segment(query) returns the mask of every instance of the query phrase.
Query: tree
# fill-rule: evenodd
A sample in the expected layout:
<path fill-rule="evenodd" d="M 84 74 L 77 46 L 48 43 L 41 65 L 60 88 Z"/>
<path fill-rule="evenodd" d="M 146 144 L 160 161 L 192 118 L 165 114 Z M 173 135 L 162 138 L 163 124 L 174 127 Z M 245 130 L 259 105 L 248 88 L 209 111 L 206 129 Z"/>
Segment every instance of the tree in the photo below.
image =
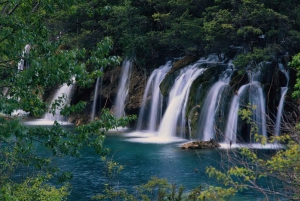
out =
<path fill-rule="evenodd" d="M 235 150 L 233 149 L 223 155 L 224 161 L 220 162 L 222 168 L 208 167 L 206 171 L 210 177 L 216 178 L 223 186 L 217 187 L 210 187 L 202 192 L 200 198 L 207 198 L 213 200 L 221 200 L 225 197 L 231 196 L 238 192 L 246 189 L 250 189 L 258 192 L 264 195 L 265 200 L 285 199 L 292 200 L 299 200 L 300 191 L 299 190 L 300 183 L 299 166 L 299 161 L 300 157 L 299 152 L 300 148 L 299 139 L 299 125 L 287 124 L 286 125 L 289 129 L 290 134 L 283 134 L 280 136 L 272 136 L 268 139 L 258 134 L 256 122 L 251 119 L 251 107 L 239 112 L 242 118 L 248 122 L 252 126 L 251 130 L 255 135 L 256 142 L 260 142 L 262 147 L 269 143 L 279 146 L 285 146 L 269 154 L 265 154 L 250 147 Z"/>
<path fill-rule="evenodd" d="M 97 77 L 101 76 L 100 67 L 114 66 L 120 62 L 119 57 L 109 55 L 113 45 L 111 38 L 105 38 L 90 50 L 72 48 L 60 33 L 53 34 L 46 24 L 47 18 L 59 8 L 71 11 L 74 1 L 50 1 L 19 0 L 15 1 L 4 1 L 0 3 L 1 16 L 0 21 L 0 112 L 0 187 L 0 200 L 53 200 L 64 200 L 68 194 L 68 186 L 55 187 L 45 183 L 52 177 L 59 181 L 63 181 L 72 177 L 70 173 L 61 173 L 51 162 L 53 158 L 67 155 L 78 156 L 80 149 L 86 146 L 92 146 L 100 154 L 106 152 L 102 146 L 105 131 L 118 126 L 124 126 L 132 117 L 115 119 L 107 110 L 103 110 L 101 118 L 86 125 L 76 127 L 75 132 L 65 131 L 56 121 L 50 128 L 42 127 L 28 127 L 23 125 L 18 116 L 9 116 L 13 111 L 21 109 L 33 116 L 41 116 L 47 111 L 54 113 L 56 107 L 63 108 L 62 114 L 78 113 L 85 106 L 84 102 L 66 107 L 59 100 L 49 107 L 43 100 L 44 92 L 64 83 L 75 84 L 82 87 L 90 86 Z M 35 146 L 42 146 L 48 153 L 48 157 L 35 152 Z M 23 178 L 16 178 L 15 174 L 16 170 L 23 170 Z"/>

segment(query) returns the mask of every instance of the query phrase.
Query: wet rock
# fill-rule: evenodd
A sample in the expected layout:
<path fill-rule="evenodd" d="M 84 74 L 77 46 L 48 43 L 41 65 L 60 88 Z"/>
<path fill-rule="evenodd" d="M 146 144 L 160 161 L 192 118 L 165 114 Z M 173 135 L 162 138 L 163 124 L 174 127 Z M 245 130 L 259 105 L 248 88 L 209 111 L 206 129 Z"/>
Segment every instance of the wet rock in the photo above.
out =
<path fill-rule="evenodd" d="M 128 101 L 126 103 L 125 108 L 125 112 L 127 115 L 138 114 L 141 106 L 142 104 L 144 92 L 147 80 L 147 77 L 143 74 L 144 73 L 139 71 L 135 68 L 133 68 L 132 71 L 129 87 Z"/>
<path fill-rule="evenodd" d="M 210 149 L 220 147 L 220 146 L 221 145 L 214 140 L 212 139 L 208 141 L 194 141 L 186 143 L 182 145 L 181 144 L 181 149 Z"/>
<path fill-rule="evenodd" d="M 179 74 L 180 71 L 179 70 L 195 62 L 199 59 L 199 57 L 191 55 L 187 55 L 187 56 L 180 60 L 174 63 L 171 69 L 167 74 L 162 82 L 161 81 L 160 88 L 161 92 L 163 95 L 164 96 L 168 96 L 169 92 L 171 89 L 173 85 L 175 80 Z"/>

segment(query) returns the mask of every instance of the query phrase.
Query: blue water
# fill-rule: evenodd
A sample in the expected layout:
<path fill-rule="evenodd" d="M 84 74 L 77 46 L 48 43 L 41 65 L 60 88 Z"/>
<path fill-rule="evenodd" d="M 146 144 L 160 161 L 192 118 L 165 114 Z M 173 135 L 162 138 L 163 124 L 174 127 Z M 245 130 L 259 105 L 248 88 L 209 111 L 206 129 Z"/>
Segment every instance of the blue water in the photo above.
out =
<path fill-rule="evenodd" d="M 205 171 L 207 166 L 213 166 L 217 168 L 221 168 L 221 154 L 229 150 L 213 150 L 209 149 L 199 150 L 183 150 L 179 147 L 181 143 L 158 144 L 150 143 L 127 142 L 128 138 L 120 134 L 108 134 L 105 141 L 104 146 L 110 148 L 113 160 L 124 166 L 124 170 L 115 179 L 120 188 L 125 188 L 130 192 L 134 192 L 134 186 L 144 184 L 154 176 L 161 178 L 166 178 L 169 182 L 178 186 L 181 184 L 185 187 L 186 192 L 201 185 L 203 187 L 209 185 L 218 185 L 217 181 L 208 177 Z M 58 163 L 61 168 L 72 172 L 74 177 L 71 181 L 72 190 L 68 200 L 77 201 L 89 200 L 92 196 L 102 192 L 104 188 L 104 184 L 107 183 L 103 163 L 100 158 L 92 149 L 86 149 L 82 151 L 82 156 L 78 158 L 66 158 Z M 242 201 L 263 200 L 262 195 L 252 191 L 245 191 L 228 200 L 235 201 L 243 199 Z"/>
<path fill-rule="evenodd" d="M 164 143 L 166 144 L 146 143 L 148 141 L 142 139 L 143 143 L 129 140 L 133 138 L 121 133 L 110 133 L 106 135 L 104 147 L 111 149 L 109 156 L 115 161 L 124 166 L 124 170 L 113 179 L 119 188 L 126 188 L 130 193 L 134 192 L 134 186 L 145 184 L 154 176 L 161 178 L 166 178 L 172 184 L 179 186 L 182 184 L 185 188 L 185 193 L 192 189 L 200 186 L 205 187 L 208 185 L 218 185 L 217 181 L 208 177 L 206 173 L 206 167 L 211 166 L 218 168 L 222 168 L 222 155 L 232 152 L 228 149 L 215 149 L 187 150 L 179 149 L 182 142 Z M 73 178 L 70 182 L 72 188 L 68 200 L 75 201 L 83 201 L 88 200 L 95 195 L 103 192 L 104 186 L 107 182 L 105 175 L 105 171 L 104 164 L 100 156 L 96 154 L 92 148 L 87 148 L 81 151 L 80 158 L 65 157 L 54 161 L 60 167 L 62 171 L 69 171 L 73 174 Z M 263 196 L 257 192 L 249 190 L 238 193 L 238 194 L 228 200 L 232 201 L 244 200 L 242 201 L 264 200 Z M 72 126 L 67 128 L 72 130 Z"/>

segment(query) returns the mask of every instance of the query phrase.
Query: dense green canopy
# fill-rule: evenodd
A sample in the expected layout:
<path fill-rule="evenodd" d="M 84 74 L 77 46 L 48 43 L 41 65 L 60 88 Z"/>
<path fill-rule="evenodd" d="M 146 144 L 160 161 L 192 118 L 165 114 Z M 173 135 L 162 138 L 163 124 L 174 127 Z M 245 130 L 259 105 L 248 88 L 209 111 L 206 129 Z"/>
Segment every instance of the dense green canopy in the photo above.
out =
<path fill-rule="evenodd" d="M 240 69 L 263 60 L 276 60 L 285 56 L 293 56 L 300 52 L 300 5 L 298 0 L 185 0 L 94 0 L 90 1 L 58 0 L 0 0 L 0 172 L 0 200 L 64 200 L 68 194 L 68 185 L 57 188 L 46 183 L 51 177 L 62 181 L 72 176 L 67 173 L 61 173 L 51 162 L 54 157 L 65 155 L 77 156 L 80 149 L 86 146 L 93 146 L 99 154 L 104 152 L 102 145 L 104 138 L 103 131 L 121 125 L 126 125 L 131 117 L 117 120 L 105 109 L 101 117 L 87 125 L 76 127 L 75 133 L 63 130 L 56 122 L 51 128 L 39 127 L 27 127 L 20 123 L 20 118 L 9 116 L 14 110 L 21 109 L 36 117 L 41 116 L 47 111 L 53 112 L 58 107 L 62 107 L 60 99 L 51 105 L 46 104 L 44 96 L 48 91 L 64 83 L 76 85 L 83 88 L 90 87 L 97 77 L 101 76 L 101 68 L 112 67 L 119 64 L 122 57 L 132 58 L 140 68 L 151 68 L 159 66 L 168 57 L 180 57 L 188 54 L 201 55 L 217 53 L 221 59 L 223 52 L 227 58 L 240 54 L 235 64 Z M 242 177 L 247 181 L 273 173 L 281 179 L 287 175 L 292 177 L 285 181 L 295 187 L 289 198 L 299 198 L 299 151 L 298 128 L 296 127 L 295 135 L 282 139 L 289 142 L 289 147 L 266 162 L 244 149 L 243 155 L 263 170 L 259 175 L 247 168 L 243 169 L 231 169 L 228 175 L 211 168 L 208 175 L 223 179 L 231 187 L 226 190 L 222 188 L 211 188 L 199 199 L 217 192 L 222 196 L 226 196 L 246 187 L 232 182 L 231 177 Z M 85 102 L 80 102 L 76 105 L 68 106 L 61 110 L 63 114 L 77 113 L 84 108 Z M 52 154 L 48 157 L 38 155 L 34 149 L 37 142 Z M 16 180 L 14 172 L 20 167 L 35 171 L 25 171 L 23 180 Z M 299 71 L 299 54 L 290 65 Z M 295 97 L 299 97 L 300 84 L 296 84 Z M 281 61 L 289 61 L 290 57 Z M 192 199 L 197 199 L 195 194 Z"/>
<path fill-rule="evenodd" d="M 217 0 L 213 1 L 199 0 L 167 0 L 163 1 L 153 0 L 121 0 L 117 1 L 104 1 L 78 2 L 70 11 L 62 10 L 50 19 L 54 34 L 61 32 L 63 36 L 71 39 L 73 44 L 88 48 L 105 36 L 111 36 L 115 43 L 114 52 L 120 55 L 134 58 L 142 64 L 158 62 L 166 57 L 182 56 L 188 54 L 230 53 L 238 47 L 242 47 L 249 51 L 256 47 L 270 49 L 270 53 L 274 58 L 287 52 L 293 55 L 299 52 L 299 30 L 300 21 L 299 10 L 299 4 L 297 0 L 285 1 L 243 0 L 235 1 Z"/>

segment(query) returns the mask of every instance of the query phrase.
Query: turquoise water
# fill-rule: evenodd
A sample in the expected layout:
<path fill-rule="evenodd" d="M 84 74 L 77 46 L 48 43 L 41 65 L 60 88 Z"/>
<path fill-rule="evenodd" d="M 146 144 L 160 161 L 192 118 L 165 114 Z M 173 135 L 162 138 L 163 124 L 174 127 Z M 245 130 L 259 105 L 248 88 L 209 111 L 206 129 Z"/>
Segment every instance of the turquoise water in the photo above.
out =
<path fill-rule="evenodd" d="M 133 193 L 135 186 L 147 183 L 153 176 L 161 178 L 166 178 L 169 182 L 178 186 L 182 185 L 186 188 L 185 193 L 192 189 L 200 186 L 204 187 L 208 185 L 218 185 L 217 181 L 208 177 L 205 171 L 207 166 L 213 166 L 217 168 L 222 168 L 222 155 L 232 152 L 230 149 L 214 149 L 192 150 L 183 150 L 179 148 L 184 141 L 175 141 L 167 143 L 156 143 L 152 138 L 136 138 L 120 133 L 108 133 L 103 147 L 109 148 L 111 151 L 109 155 L 115 161 L 124 166 L 124 170 L 115 179 L 115 184 L 120 188 L 124 188 Z M 104 184 L 107 183 L 104 165 L 100 157 L 91 149 L 83 149 L 79 158 L 65 157 L 55 161 L 58 166 L 64 171 L 69 171 L 73 174 L 73 178 L 70 182 L 71 186 L 71 193 L 68 200 L 75 201 L 82 201 L 89 200 L 93 196 L 100 193 L 104 190 Z M 256 191 L 249 190 L 237 194 L 236 196 L 229 199 L 231 201 L 244 200 L 242 201 L 264 200 L 264 196 Z M 270 154 L 269 149 L 260 151 Z M 72 126 L 67 128 L 72 130 Z"/>
<path fill-rule="evenodd" d="M 213 185 L 219 184 L 214 180 L 210 178 L 205 172 L 206 166 L 214 166 L 221 169 L 221 154 L 229 150 L 212 150 L 208 149 L 195 151 L 196 150 L 183 150 L 178 147 L 183 143 L 177 142 L 165 144 L 146 143 L 132 142 L 128 141 L 129 138 L 122 135 L 108 134 L 104 145 L 111 149 L 111 155 L 115 161 L 123 165 L 125 169 L 116 177 L 117 185 L 121 188 L 125 188 L 130 192 L 134 192 L 133 186 L 144 184 L 152 177 L 167 178 L 169 182 L 178 186 L 181 184 L 185 187 L 186 191 L 200 186 Z M 92 196 L 102 192 L 106 182 L 104 174 L 103 161 L 91 150 L 83 150 L 81 158 L 67 158 L 61 161 L 59 165 L 63 170 L 67 170 L 72 172 L 74 176 L 71 181 L 72 191 L 69 200 L 79 201 L 88 200 Z M 246 201 L 259 200 L 263 200 L 262 195 L 252 191 L 246 191 L 228 199 L 232 201 L 241 200 Z"/>

